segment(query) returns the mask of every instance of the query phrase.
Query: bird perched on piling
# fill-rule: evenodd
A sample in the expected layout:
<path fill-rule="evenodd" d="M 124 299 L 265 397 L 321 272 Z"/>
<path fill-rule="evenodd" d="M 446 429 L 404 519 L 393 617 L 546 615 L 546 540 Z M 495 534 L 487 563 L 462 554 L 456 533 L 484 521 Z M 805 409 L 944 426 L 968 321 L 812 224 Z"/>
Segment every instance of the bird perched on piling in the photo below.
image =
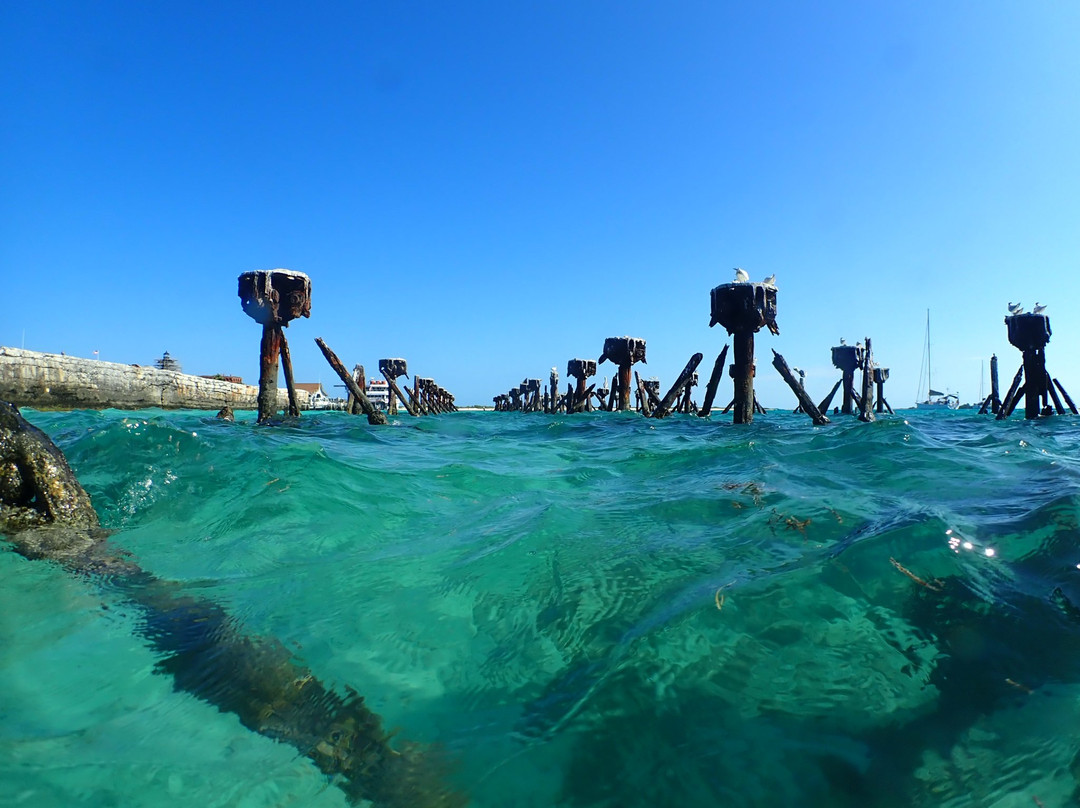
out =
<path fill-rule="evenodd" d="M 847 344 L 845 338 L 840 338 L 840 344 L 841 346 L 845 346 Z"/>
<path fill-rule="evenodd" d="M 1037 301 L 1032 312 L 1035 314 L 1040 314 L 1046 309 L 1046 305 L 1040 305 Z"/>
<path fill-rule="evenodd" d="M 741 268 L 737 267 L 734 268 L 735 274 L 735 283 L 748 283 L 750 279 L 748 273 Z"/>
<path fill-rule="evenodd" d="M 764 285 L 774 287 L 776 286 L 775 282 L 775 278 L 776 278 L 775 274 L 771 274 L 765 278 L 762 282 Z"/>
<path fill-rule="evenodd" d="M 1023 313 L 1023 309 L 1020 303 L 1015 303 L 1010 302 L 1008 305 L 1008 309 L 1011 315 L 1017 315 Z"/>

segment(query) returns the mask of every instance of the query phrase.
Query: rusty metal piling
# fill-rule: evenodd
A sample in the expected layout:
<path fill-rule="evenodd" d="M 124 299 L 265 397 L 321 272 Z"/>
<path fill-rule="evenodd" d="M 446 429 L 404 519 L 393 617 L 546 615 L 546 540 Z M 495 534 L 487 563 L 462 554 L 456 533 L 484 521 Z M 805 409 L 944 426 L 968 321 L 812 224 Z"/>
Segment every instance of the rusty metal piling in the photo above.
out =
<path fill-rule="evenodd" d="M 616 377 L 618 390 L 618 408 L 621 412 L 630 410 L 631 388 L 631 373 L 632 365 L 638 362 L 646 363 L 646 343 L 644 339 L 622 336 L 624 337 L 610 337 L 605 340 L 603 352 L 597 361 L 598 365 L 609 359 L 618 367 L 618 372 Z"/>
<path fill-rule="evenodd" d="M 277 381 L 280 357 L 284 365 L 290 414 L 298 416 L 299 410 L 288 349 L 282 328 L 287 327 L 290 321 L 298 317 L 310 317 L 311 301 L 311 280 L 306 274 L 285 269 L 247 271 L 238 277 L 238 292 L 244 312 L 263 326 L 260 348 L 260 376 L 258 400 L 258 423 L 266 423 L 276 416 L 277 408 Z"/>
<path fill-rule="evenodd" d="M 776 322 L 777 304 L 777 288 L 771 284 L 743 282 L 735 282 L 714 287 L 711 292 L 711 314 L 710 327 L 721 323 L 733 338 L 733 348 L 734 422 L 738 424 L 751 424 L 755 409 L 754 390 L 754 335 L 764 325 L 774 335 L 780 333 Z"/>

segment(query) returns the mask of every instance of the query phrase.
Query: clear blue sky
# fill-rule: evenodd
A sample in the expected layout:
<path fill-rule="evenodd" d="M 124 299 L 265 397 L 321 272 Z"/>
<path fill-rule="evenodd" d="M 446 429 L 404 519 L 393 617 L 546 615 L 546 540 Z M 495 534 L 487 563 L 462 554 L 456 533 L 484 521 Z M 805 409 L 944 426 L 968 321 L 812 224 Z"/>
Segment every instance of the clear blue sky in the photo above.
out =
<path fill-rule="evenodd" d="M 1080 4 L 1031 2 L 694 2 L 140 3 L 7 1 L 0 10 L 0 345 L 149 365 L 167 349 L 193 374 L 228 373 L 257 381 L 259 327 L 240 311 L 235 278 L 246 270 L 284 267 L 308 273 L 313 281 L 313 315 L 287 329 L 299 381 L 336 381 L 313 341 L 322 335 L 349 366 L 398 355 L 469 403 L 477 403 L 578 356 L 597 358 L 605 337 L 627 334 L 648 340 L 645 374 L 668 384 L 693 352 L 702 351 L 706 373 L 727 335 L 709 327 L 709 291 L 742 265 L 755 278 L 777 274 L 781 336 L 758 335 L 758 396 L 767 407 L 795 404 L 770 363 L 772 346 L 808 372 L 807 387 L 819 399 L 839 374 L 829 364 L 829 346 L 872 336 L 877 359 L 893 371 L 886 394 L 895 407 L 915 401 L 927 308 L 933 310 L 934 386 L 977 397 L 981 361 L 998 352 L 1005 386 L 1021 361 L 1002 325 L 1008 301 L 1048 303 L 1053 329 L 1047 366 L 1080 398 L 1080 57 Z"/>

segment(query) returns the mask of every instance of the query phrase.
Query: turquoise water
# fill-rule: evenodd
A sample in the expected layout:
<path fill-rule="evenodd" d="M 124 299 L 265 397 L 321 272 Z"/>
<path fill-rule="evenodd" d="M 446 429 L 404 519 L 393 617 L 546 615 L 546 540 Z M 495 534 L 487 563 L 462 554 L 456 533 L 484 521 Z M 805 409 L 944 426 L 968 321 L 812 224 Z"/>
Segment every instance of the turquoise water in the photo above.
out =
<path fill-rule="evenodd" d="M 113 537 L 146 569 L 224 607 L 251 634 L 276 636 L 327 686 L 356 688 L 401 738 L 441 748 L 453 760 L 452 782 L 477 806 L 1069 806 L 1080 772 L 1080 418 L 998 422 L 966 412 L 910 412 L 868 425 L 849 419 L 814 429 L 806 417 L 774 412 L 745 427 L 678 416 L 659 422 L 614 413 L 561 417 L 512 413 L 469 413 L 396 421 L 384 429 L 340 413 L 306 414 L 297 426 L 256 427 L 248 414 L 232 425 L 200 412 L 24 412 L 63 448 Z M 124 600 L 95 581 L 7 551 L 0 555 L 0 806 L 345 806 L 345 795 L 292 747 L 249 732 L 236 718 L 174 687 Z"/>

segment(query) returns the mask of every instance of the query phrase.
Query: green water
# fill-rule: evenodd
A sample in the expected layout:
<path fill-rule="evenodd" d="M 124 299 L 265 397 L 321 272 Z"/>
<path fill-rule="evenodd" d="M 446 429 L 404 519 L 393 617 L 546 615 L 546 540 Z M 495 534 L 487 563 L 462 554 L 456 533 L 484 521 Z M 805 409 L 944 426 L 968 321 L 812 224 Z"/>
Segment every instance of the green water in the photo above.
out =
<path fill-rule="evenodd" d="M 1080 745 L 1080 418 L 1000 423 L 967 412 L 909 413 L 867 425 L 848 419 L 817 429 L 805 417 L 773 413 L 747 428 L 679 416 L 659 422 L 616 413 L 567 417 L 483 412 L 396 421 L 381 430 L 342 413 L 306 414 L 296 427 L 217 422 L 209 413 L 24 413 L 64 449 L 117 545 L 144 568 L 226 608 L 252 634 L 277 637 L 328 686 L 355 688 L 402 738 L 442 748 L 454 762 L 452 781 L 477 806 L 1057 806 L 1074 804 Z M 159 656 L 141 635 L 138 615 L 101 583 L 7 551 L 0 558 L 0 806 L 345 806 L 345 794 L 292 747 L 260 736 L 154 671 Z"/>

